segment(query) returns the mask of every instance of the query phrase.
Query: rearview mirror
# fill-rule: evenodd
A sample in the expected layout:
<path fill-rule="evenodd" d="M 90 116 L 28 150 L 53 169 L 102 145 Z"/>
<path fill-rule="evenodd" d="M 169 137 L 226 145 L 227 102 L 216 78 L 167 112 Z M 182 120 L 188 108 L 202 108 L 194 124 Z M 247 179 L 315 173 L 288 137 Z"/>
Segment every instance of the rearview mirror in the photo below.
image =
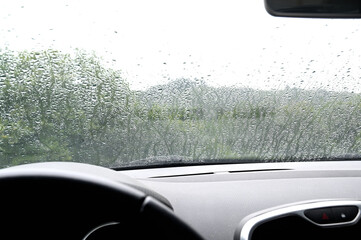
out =
<path fill-rule="evenodd" d="M 361 18 L 361 0 L 265 0 L 265 6 L 268 13 L 274 16 L 293 17 L 299 17 L 322 18 Z"/>

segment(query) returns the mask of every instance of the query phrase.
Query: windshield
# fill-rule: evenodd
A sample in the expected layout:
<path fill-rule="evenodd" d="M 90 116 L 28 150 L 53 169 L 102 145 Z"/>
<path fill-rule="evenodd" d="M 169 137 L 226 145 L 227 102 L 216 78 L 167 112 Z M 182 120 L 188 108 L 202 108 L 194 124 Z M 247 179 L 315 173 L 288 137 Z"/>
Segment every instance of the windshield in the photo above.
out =
<path fill-rule="evenodd" d="M 32 162 L 55 161 L 75 161 L 111 167 L 147 166 L 156 165 L 234 162 L 305 161 L 332 159 L 357 159 L 361 153 L 361 43 L 360 20 L 348 19 L 298 19 L 273 17 L 267 14 L 262 1 L 217 0 L 207 1 L 184 0 L 180 1 L 155 0 L 117 1 L 46 1 L 13 0 L 0 2 L 0 166 L 4 167 Z"/>

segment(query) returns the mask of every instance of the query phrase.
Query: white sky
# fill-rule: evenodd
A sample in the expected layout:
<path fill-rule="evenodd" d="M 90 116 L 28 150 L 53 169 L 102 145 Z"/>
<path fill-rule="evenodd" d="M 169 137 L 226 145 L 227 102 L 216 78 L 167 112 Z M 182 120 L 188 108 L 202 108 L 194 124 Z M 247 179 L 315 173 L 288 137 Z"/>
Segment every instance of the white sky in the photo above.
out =
<path fill-rule="evenodd" d="M 42 0 L 35 1 L 25 0 L 0 0 L 0 48 L 8 48 L 12 50 L 35 50 L 52 48 L 66 52 L 71 52 L 77 48 L 95 52 L 102 57 L 107 65 L 121 70 L 133 89 L 142 89 L 158 83 L 163 83 L 179 78 L 202 79 L 212 85 L 236 85 L 266 89 L 277 89 L 286 87 L 319 88 L 361 92 L 361 33 L 360 28 L 361 20 L 309 19 L 278 18 L 267 15 L 262 0 L 245 1 L 241 0 L 143 0 L 114 1 L 106 0 L 93 1 L 89 0 L 56 1 Z"/>

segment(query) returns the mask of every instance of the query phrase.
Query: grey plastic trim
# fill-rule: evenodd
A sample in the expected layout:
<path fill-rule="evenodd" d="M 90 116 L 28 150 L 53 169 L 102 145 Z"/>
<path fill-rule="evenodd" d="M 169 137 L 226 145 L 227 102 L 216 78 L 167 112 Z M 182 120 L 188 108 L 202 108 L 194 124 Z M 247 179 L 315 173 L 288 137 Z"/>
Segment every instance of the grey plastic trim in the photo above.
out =
<path fill-rule="evenodd" d="M 236 232 L 234 240 L 250 240 L 253 232 L 256 227 L 265 222 L 275 219 L 287 216 L 293 215 L 297 215 L 302 217 L 312 223 L 318 226 L 323 227 L 329 227 L 351 225 L 355 224 L 360 220 L 360 215 L 361 201 L 354 201 L 333 200 L 329 201 L 324 201 L 308 203 L 299 204 L 297 205 L 287 206 L 277 209 L 268 211 L 255 216 L 247 220 L 243 225 L 240 232 Z M 357 216 L 351 221 L 347 222 L 327 224 L 319 224 L 314 222 L 306 217 L 304 213 L 305 210 L 327 207 L 337 207 L 339 206 L 355 206 L 359 208 Z"/>

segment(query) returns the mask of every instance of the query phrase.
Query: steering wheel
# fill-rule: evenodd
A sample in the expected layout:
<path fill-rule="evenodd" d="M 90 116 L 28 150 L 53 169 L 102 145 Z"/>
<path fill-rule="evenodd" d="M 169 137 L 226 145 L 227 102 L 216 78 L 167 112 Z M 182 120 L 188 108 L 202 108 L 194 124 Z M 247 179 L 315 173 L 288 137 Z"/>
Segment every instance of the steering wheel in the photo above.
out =
<path fill-rule="evenodd" d="M 129 185 L 92 174 L 77 173 L 73 171 L 60 170 L 43 168 L 39 169 L 5 169 L 0 171 L 1 207 L 2 207 L 0 221 L 1 235 L 8 236 L 12 239 L 82 239 L 86 240 L 137 239 L 179 239 L 202 240 L 201 236 L 174 214 L 168 207 L 149 195 Z"/>

